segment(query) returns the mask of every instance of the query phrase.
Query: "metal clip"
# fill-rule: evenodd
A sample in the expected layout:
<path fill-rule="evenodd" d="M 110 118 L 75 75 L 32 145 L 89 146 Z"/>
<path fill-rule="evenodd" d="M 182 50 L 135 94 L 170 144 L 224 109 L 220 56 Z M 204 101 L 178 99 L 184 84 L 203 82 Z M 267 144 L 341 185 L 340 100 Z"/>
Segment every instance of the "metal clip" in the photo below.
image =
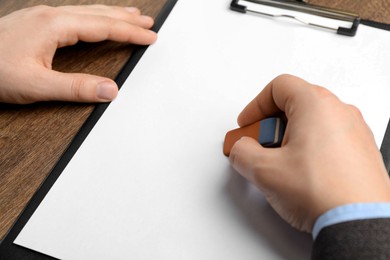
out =
<path fill-rule="evenodd" d="M 253 13 L 275 18 L 282 17 L 293 19 L 301 23 L 311 26 L 319 28 L 326 29 L 334 31 L 338 34 L 349 36 L 355 36 L 360 22 L 360 17 L 356 14 L 342 11 L 308 4 L 302 1 L 282 0 L 233 0 L 230 6 L 231 10 L 237 11 L 243 13 Z M 253 3 L 288 10 L 314 15 L 334 20 L 350 22 L 351 24 L 350 28 L 341 26 L 333 27 L 312 22 L 307 21 L 304 19 L 295 15 L 287 14 L 273 14 L 256 10 L 252 8 L 248 8 L 248 3 Z M 244 5 L 246 1 L 247 5 Z"/>

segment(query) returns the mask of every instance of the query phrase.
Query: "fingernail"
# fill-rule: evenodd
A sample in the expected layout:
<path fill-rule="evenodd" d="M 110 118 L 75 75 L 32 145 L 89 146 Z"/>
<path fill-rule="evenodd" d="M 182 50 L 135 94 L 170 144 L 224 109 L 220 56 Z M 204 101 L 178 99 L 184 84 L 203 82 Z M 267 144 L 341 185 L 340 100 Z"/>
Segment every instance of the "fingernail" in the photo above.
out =
<path fill-rule="evenodd" d="M 139 9 L 135 7 L 125 7 L 125 8 L 128 12 L 133 13 L 139 12 Z"/>
<path fill-rule="evenodd" d="M 148 30 L 148 32 L 150 35 L 150 36 L 154 37 L 154 42 L 157 38 L 157 33 L 151 30 Z"/>
<path fill-rule="evenodd" d="M 96 92 L 97 96 L 99 99 L 111 101 L 112 100 L 116 97 L 118 90 L 118 88 L 115 83 L 109 82 L 105 81 L 107 82 L 102 82 L 98 84 Z"/>

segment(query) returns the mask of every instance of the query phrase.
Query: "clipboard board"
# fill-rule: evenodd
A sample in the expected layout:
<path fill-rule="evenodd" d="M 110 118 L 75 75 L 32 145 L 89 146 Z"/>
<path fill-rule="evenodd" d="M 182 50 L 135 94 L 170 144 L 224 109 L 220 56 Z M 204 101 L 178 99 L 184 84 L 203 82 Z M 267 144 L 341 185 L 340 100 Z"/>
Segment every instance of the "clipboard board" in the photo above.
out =
<path fill-rule="evenodd" d="M 33 213 L 57 179 L 66 165 L 72 158 L 75 153 L 108 106 L 107 104 L 102 104 L 97 107 L 80 131 L 78 135 L 42 186 L 36 193 L 27 207 L 0 246 L 0 256 L 6 258 L 11 257 L 15 258 L 44 259 L 53 259 L 53 258 L 13 244 L 13 240 L 14 240 Z M 147 49 L 141 46 L 133 55 L 116 80 L 116 81 L 120 87 Z M 159 29 L 178 0 L 169 0 L 156 21 L 155 31 Z M 382 145 L 381 150 L 384 157 L 387 166 L 388 165 L 389 159 L 390 131 L 388 126 Z"/>

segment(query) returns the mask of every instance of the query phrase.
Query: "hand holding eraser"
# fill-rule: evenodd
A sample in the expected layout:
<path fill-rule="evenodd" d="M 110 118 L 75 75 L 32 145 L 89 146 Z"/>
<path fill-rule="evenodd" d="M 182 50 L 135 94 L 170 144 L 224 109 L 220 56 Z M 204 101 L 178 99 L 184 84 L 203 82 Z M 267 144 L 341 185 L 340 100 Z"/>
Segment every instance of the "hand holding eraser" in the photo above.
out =
<path fill-rule="evenodd" d="M 223 152 L 228 157 L 235 142 L 241 138 L 245 136 L 253 138 L 257 140 L 262 146 L 267 147 L 278 147 L 281 145 L 285 130 L 286 124 L 281 118 L 277 117 L 271 117 L 247 126 L 235 129 L 230 131 L 226 134 L 224 143 Z"/>

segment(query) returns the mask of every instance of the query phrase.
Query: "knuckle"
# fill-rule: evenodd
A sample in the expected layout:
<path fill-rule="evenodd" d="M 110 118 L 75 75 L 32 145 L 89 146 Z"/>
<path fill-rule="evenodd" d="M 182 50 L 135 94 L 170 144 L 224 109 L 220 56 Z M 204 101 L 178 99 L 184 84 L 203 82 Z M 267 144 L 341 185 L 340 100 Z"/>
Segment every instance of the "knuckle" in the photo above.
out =
<path fill-rule="evenodd" d="M 321 86 L 314 86 L 316 87 L 311 90 L 313 90 L 312 94 L 315 101 L 317 102 L 311 104 L 319 109 L 327 111 L 329 110 L 334 111 L 334 109 L 340 108 L 340 104 L 341 106 L 343 104 L 336 95 L 335 95 L 329 90 L 328 89 Z"/>
<path fill-rule="evenodd" d="M 359 108 L 354 105 L 350 104 L 347 104 L 347 106 L 353 113 L 357 113 L 360 114 L 360 112 Z"/>
<path fill-rule="evenodd" d="M 347 106 L 349 110 L 350 110 L 352 114 L 362 119 L 363 119 L 363 116 L 359 108 L 354 105 L 350 104 L 347 105 Z"/>
<path fill-rule="evenodd" d="M 236 141 L 231 150 L 229 159 L 231 164 L 236 168 L 242 168 L 244 164 L 245 165 L 246 165 L 244 162 L 245 157 L 244 154 L 245 146 L 244 142 L 245 136 L 243 139 Z"/>
<path fill-rule="evenodd" d="M 27 18 L 35 22 L 40 26 L 45 27 L 51 27 L 55 28 L 59 24 L 61 23 L 61 13 L 60 9 L 55 7 L 44 5 L 40 5 L 28 8 L 28 12 L 25 14 Z"/>
<path fill-rule="evenodd" d="M 331 92 L 326 88 L 321 86 L 316 86 L 315 91 L 316 95 L 321 98 L 328 98 L 335 97 L 333 93 Z"/>
<path fill-rule="evenodd" d="M 84 79 L 79 77 L 74 77 L 71 83 L 70 90 L 70 97 L 75 100 L 81 100 L 82 98 L 82 90 L 81 92 L 83 85 L 84 87 L 85 81 Z"/>
<path fill-rule="evenodd" d="M 230 153 L 229 159 L 230 163 L 234 166 L 235 165 L 237 165 L 237 161 L 239 157 L 240 151 L 240 147 L 237 142 L 233 145 L 233 146 Z"/>
<path fill-rule="evenodd" d="M 237 141 L 233 146 L 230 155 L 229 159 L 234 168 L 240 172 L 243 173 L 253 172 L 254 168 L 261 165 L 257 165 L 256 155 L 254 155 L 248 156 L 248 137 L 243 137 L 242 139 Z"/>
<path fill-rule="evenodd" d="M 35 15 L 36 15 L 42 19 L 46 19 L 51 20 L 55 18 L 58 14 L 58 10 L 57 8 L 45 5 L 39 5 L 31 8 L 31 9 Z"/>

